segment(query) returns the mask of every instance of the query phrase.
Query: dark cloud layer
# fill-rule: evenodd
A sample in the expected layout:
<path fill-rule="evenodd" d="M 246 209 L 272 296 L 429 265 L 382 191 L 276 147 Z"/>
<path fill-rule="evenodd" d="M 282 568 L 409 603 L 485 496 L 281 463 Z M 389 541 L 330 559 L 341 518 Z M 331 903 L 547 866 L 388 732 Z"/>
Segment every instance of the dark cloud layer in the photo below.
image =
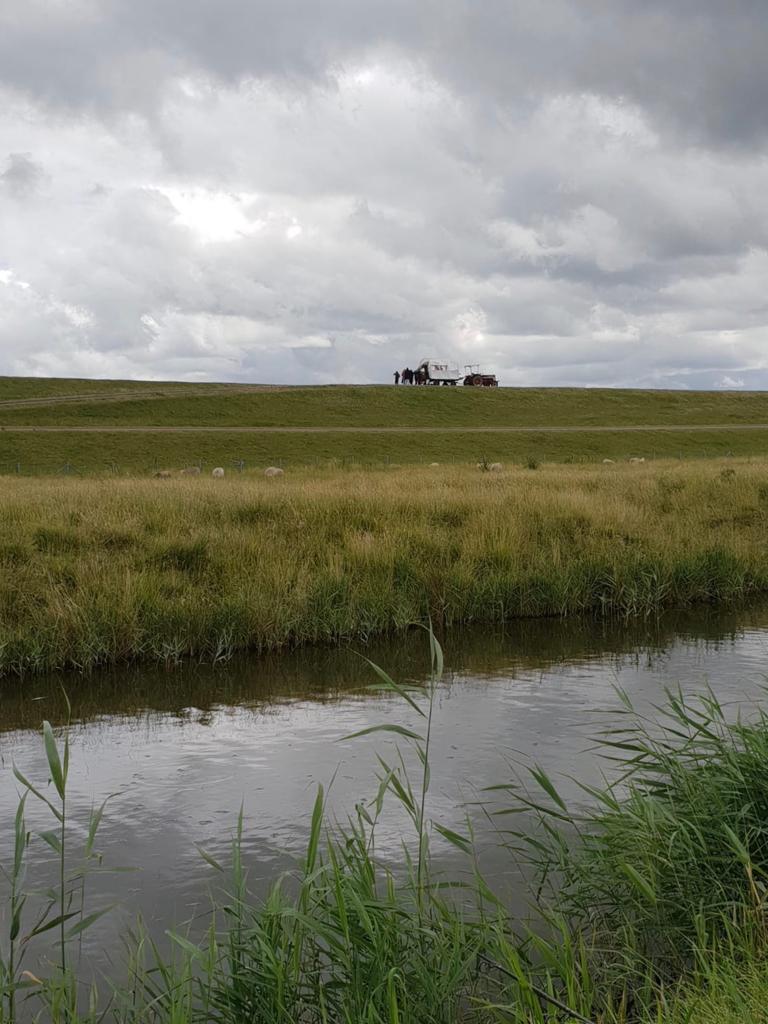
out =
<path fill-rule="evenodd" d="M 768 12 L 758 0 L 543 0 L 539 3 L 457 0 L 63 0 L 7 0 L 0 10 L 0 371 L 286 380 L 387 379 L 390 369 L 431 352 L 495 367 L 510 382 L 747 386 L 768 385 L 768 303 L 763 294 L 768 262 Z"/>
<path fill-rule="evenodd" d="M 485 0 L 480 8 L 474 0 L 295 0 L 9 0 L 0 16 L 0 65 L 6 82 L 47 103 L 79 109 L 151 111 L 176 75 L 204 73 L 233 86 L 248 78 L 279 80 L 296 85 L 328 80 L 335 68 L 392 52 L 408 56 L 461 95 L 474 95 L 483 103 L 490 96 L 503 105 L 549 93 L 584 91 L 628 97 L 677 130 L 708 140 L 748 141 L 765 137 L 767 124 L 768 68 L 765 57 L 767 15 L 764 0 L 644 0 L 541 0 L 537 3 Z"/>
<path fill-rule="evenodd" d="M 21 199 L 34 193 L 44 179 L 44 174 L 40 166 L 33 160 L 29 154 L 19 153 L 11 153 L 8 157 L 6 168 L 0 175 L 0 186 L 10 195 L 16 198 Z"/>

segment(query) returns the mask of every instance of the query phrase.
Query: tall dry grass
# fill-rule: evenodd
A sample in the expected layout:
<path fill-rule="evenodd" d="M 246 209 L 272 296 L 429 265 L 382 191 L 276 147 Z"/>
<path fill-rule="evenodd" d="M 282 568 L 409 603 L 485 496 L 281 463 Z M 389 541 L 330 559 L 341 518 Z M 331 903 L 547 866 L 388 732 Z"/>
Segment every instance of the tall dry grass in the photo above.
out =
<path fill-rule="evenodd" d="M 666 463 L 627 466 L 508 468 L 496 475 L 471 468 L 412 467 L 373 471 L 299 471 L 275 481 L 245 474 L 231 478 L 76 480 L 2 478 L 0 487 L 0 672 L 36 671 L 145 658 L 171 662 L 187 655 L 213 662 L 239 649 L 265 650 L 303 642 L 360 639 L 430 617 L 435 624 L 581 613 L 629 615 L 699 601 L 731 601 L 768 588 L 768 463 L 724 460 L 689 465 Z"/>

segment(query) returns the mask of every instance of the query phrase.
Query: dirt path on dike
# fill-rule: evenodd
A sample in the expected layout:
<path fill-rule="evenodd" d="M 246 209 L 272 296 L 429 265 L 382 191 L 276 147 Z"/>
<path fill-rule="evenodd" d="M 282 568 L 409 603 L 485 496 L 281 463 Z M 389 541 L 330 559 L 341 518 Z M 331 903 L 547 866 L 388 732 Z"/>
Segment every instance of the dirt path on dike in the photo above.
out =
<path fill-rule="evenodd" d="M 548 434 L 571 433 L 712 432 L 768 431 L 768 423 L 753 424 L 699 424 L 599 426 L 582 425 L 566 426 L 396 426 L 199 426 L 192 425 L 176 426 L 126 425 L 50 426 L 0 425 L 0 432 L 27 433 L 126 433 L 130 434 L 167 433 L 290 434 L 338 433 L 343 434 L 392 434 L 407 433 L 452 434 Z"/>

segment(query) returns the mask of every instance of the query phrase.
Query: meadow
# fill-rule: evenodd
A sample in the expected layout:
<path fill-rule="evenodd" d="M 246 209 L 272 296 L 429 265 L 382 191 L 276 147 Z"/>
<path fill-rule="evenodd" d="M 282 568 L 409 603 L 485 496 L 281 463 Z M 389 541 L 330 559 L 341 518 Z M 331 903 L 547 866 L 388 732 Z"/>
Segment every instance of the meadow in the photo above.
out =
<path fill-rule="evenodd" d="M 768 589 L 768 462 L 727 459 L 685 463 L 508 467 L 496 474 L 472 466 L 362 469 L 302 469 L 271 480 L 259 474 L 163 479 L 0 478 L 0 673 L 9 674 L 147 660 L 170 664 L 185 657 L 213 663 L 241 650 L 264 652 L 311 642 L 361 641 L 431 619 L 438 629 L 461 622 L 501 622 L 520 617 L 583 614 L 630 616 L 703 602 L 737 602 Z"/>

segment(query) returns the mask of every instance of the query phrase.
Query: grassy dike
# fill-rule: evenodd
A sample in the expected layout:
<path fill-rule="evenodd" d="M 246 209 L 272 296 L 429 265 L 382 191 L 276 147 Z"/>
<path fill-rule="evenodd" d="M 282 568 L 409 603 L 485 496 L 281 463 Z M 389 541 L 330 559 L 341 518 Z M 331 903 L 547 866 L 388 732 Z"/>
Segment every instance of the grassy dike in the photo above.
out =
<path fill-rule="evenodd" d="M 301 643 L 364 639 L 431 618 L 438 627 L 462 621 L 505 621 L 516 617 L 586 613 L 629 616 L 702 601 L 735 601 L 768 589 L 768 464 L 731 459 L 688 464 L 510 467 L 497 474 L 466 467 L 420 467 L 369 471 L 302 470 L 272 481 L 246 473 L 235 477 L 158 480 L 0 479 L 0 672 L 5 674 L 102 665 L 140 659 L 171 663 L 187 656 L 211 662 L 239 650 L 267 651 Z"/>
<path fill-rule="evenodd" d="M 399 426 L 445 428 L 470 427 L 580 427 L 758 424 L 768 424 L 768 393 L 762 392 L 651 390 L 583 388 L 503 388 L 494 389 L 373 386 L 301 386 L 259 389 L 255 386 L 170 383 L 38 380 L 36 387 L 33 382 L 0 377 L 0 425 L 99 426 L 198 426 L 341 427 L 354 428 Z M 24 398 L 36 400 L 21 408 L 17 401 Z"/>
<path fill-rule="evenodd" d="M 333 464 L 372 465 L 497 461 L 599 462 L 606 457 L 624 461 L 631 457 L 697 459 L 724 456 L 763 456 L 768 450 L 768 394 L 753 392 L 713 392 L 556 388 L 423 388 L 384 386 L 264 387 L 241 385 L 0 378 L 0 472 L 29 476 L 70 472 L 85 475 L 140 473 L 200 463 L 206 468 L 244 463 L 250 468 L 278 463 L 293 468 Z"/>

